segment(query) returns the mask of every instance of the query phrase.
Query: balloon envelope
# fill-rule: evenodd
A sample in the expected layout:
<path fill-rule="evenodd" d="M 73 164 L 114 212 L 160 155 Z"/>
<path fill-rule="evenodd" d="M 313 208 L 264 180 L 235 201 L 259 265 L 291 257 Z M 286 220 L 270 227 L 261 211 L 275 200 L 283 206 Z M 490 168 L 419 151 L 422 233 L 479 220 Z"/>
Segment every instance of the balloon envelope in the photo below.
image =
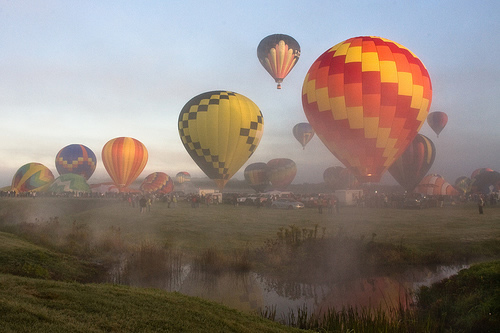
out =
<path fill-rule="evenodd" d="M 435 174 L 431 174 L 424 177 L 417 187 L 415 188 L 414 192 L 419 193 L 425 195 L 447 195 L 454 196 L 459 195 L 459 192 L 441 176 Z"/>
<path fill-rule="evenodd" d="M 474 180 L 475 177 L 479 175 L 486 172 L 490 172 L 495 171 L 489 168 L 478 168 L 473 171 L 470 178 L 472 179 L 470 180 Z"/>
<path fill-rule="evenodd" d="M 389 171 L 396 181 L 407 191 L 411 192 L 420 182 L 430 169 L 435 159 L 436 151 L 434 144 L 429 138 L 418 133 L 412 142 L 400 157 L 390 166 Z"/>
<path fill-rule="evenodd" d="M 207 176 L 215 182 L 221 191 L 227 182 L 241 167 L 255 151 L 262 137 L 264 120 L 262 114 L 257 105 L 248 98 L 238 93 L 226 91 L 211 91 L 195 96 L 183 107 L 179 116 L 178 125 L 179 134 L 185 148 L 193 159 Z"/>
<path fill-rule="evenodd" d="M 121 192 L 126 190 L 126 189 L 140 174 L 146 165 L 148 158 L 148 152 L 145 146 L 139 141 L 133 138 L 127 137 L 118 137 L 107 142 L 102 150 L 102 161 L 108 173 Z"/>
<path fill-rule="evenodd" d="M 463 194 L 470 192 L 472 183 L 471 179 L 465 176 L 461 176 L 456 179 L 454 184 L 456 189 Z"/>
<path fill-rule="evenodd" d="M 302 102 L 305 113 L 316 134 L 333 154 L 338 159 L 351 170 L 360 182 L 379 182 L 382 175 L 403 152 L 411 142 L 425 121 L 431 104 L 432 92 L 430 77 L 423 63 L 408 49 L 392 41 L 378 37 L 355 37 L 335 45 L 320 56 L 312 65 L 305 78 L 302 93 Z"/>
<path fill-rule="evenodd" d="M 267 164 L 262 162 L 258 162 L 250 164 L 245 168 L 244 173 L 244 177 L 248 185 L 256 191 L 258 192 L 262 192 L 271 184 L 268 177 L 268 173 L 269 169 Z"/>
<path fill-rule="evenodd" d="M 446 125 L 448 121 L 448 117 L 446 113 L 442 112 L 430 112 L 427 117 L 427 121 L 432 130 L 439 136 L 439 135 Z"/>
<path fill-rule="evenodd" d="M 166 173 L 162 172 L 154 172 L 146 177 L 140 186 L 140 190 L 144 192 L 151 193 L 167 194 L 173 191 L 174 187 L 174 183 L 171 177 L 169 177 Z"/>
<path fill-rule="evenodd" d="M 191 180 L 191 176 L 188 172 L 182 171 L 184 172 L 178 172 L 176 175 L 176 182 L 179 184 L 181 184 L 185 182 L 189 182 Z"/>
<path fill-rule="evenodd" d="M 20 193 L 28 192 L 32 191 L 37 192 L 45 191 L 48 187 L 54 181 L 54 177 L 51 171 L 47 167 L 40 163 L 32 162 L 33 163 L 28 163 L 19 168 L 13 178 L 12 183 L 11 190 Z"/>
<path fill-rule="evenodd" d="M 492 189 L 496 190 L 497 185 L 500 181 L 500 173 L 492 170 L 487 170 L 477 173 L 471 180 L 471 190 L 476 193 L 479 192 L 485 194 L 489 194 Z"/>
<path fill-rule="evenodd" d="M 309 123 L 299 123 L 294 126 L 292 131 L 294 136 L 301 144 L 303 148 L 304 150 L 306 145 L 314 136 L 314 131 Z"/>
<path fill-rule="evenodd" d="M 266 70 L 275 80 L 278 89 L 281 89 L 281 83 L 296 64 L 300 56 L 300 47 L 297 41 L 293 37 L 282 34 L 273 34 L 262 39 L 257 48 L 257 56 L 261 64 Z"/>
<path fill-rule="evenodd" d="M 60 175 L 71 173 L 72 174 L 77 174 L 83 176 L 87 181 L 96 170 L 97 160 L 94 152 L 84 145 L 78 144 L 71 144 L 61 149 L 58 153 L 55 160 L 56 169 Z"/>
<path fill-rule="evenodd" d="M 356 179 L 349 169 L 340 166 L 328 167 L 324 172 L 323 177 L 324 181 L 328 187 L 334 190 L 349 189 L 355 188 L 358 184 Z"/>
<path fill-rule="evenodd" d="M 49 192 L 58 193 L 70 192 L 81 193 L 86 193 L 91 192 L 90 187 L 85 179 L 86 178 L 79 174 L 66 173 L 61 175 L 57 178 L 53 182 L 48 189 Z"/>
<path fill-rule="evenodd" d="M 278 190 L 284 190 L 294 179 L 296 175 L 297 171 L 296 163 L 292 160 L 287 158 L 278 158 L 270 160 L 267 164 L 268 168 L 268 178 L 274 188 Z"/>

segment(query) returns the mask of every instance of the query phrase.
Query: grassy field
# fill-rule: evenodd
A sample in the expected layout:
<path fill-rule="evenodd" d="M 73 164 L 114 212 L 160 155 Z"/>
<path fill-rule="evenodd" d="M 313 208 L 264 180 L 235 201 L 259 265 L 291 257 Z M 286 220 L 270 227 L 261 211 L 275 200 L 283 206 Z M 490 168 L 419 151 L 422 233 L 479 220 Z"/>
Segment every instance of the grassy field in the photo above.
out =
<path fill-rule="evenodd" d="M 420 263 L 440 261 L 450 263 L 467 260 L 496 259 L 500 258 L 500 207 L 486 207 L 484 215 L 478 215 L 475 204 L 418 210 L 343 207 L 339 214 L 318 213 L 314 208 L 294 211 L 227 205 L 193 208 L 182 202 L 175 208 L 168 208 L 164 203 L 155 203 L 149 212 L 140 214 L 138 209 L 116 200 L 40 198 L 34 199 L 0 198 L 0 321 L 5 332 L 25 332 L 182 331 L 277 332 L 294 330 L 249 314 L 244 314 L 207 301 L 152 289 L 144 289 L 105 284 L 79 284 L 71 281 L 86 282 L 100 279 L 102 264 L 95 264 L 95 246 L 105 244 L 108 252 L 114 251 L 114 242 L 126 247 L 150 250 L 147 244 L 178 250 L 195 257 L 209 249 L 217 249 L 224 253 L 261 248 L 271 240 L 281 239 L 288 233 L 297 232 L 302 239 L 316 230 L 313 242 L 302 248 L 314 253 L 294 252 L 287 260 L 293 263 L 299 253 L 307 259 L 324 250 L 325 244 L 338 243 L 341 247 L 352 243 L 372 252 L 384 250 L 408 253 L 398 264 Z M 377 324 L 363 314 L 360 318 L 349 310 L 324 320 L 331 327 L 343 327 L 348 319 L 354 327 L 372 327 L 372 331 L 405 332 L 416 319 L 404 313 L 396 325 L 382 315 Z M 472 276 L 491 281 L 473 303 L 465 296 L 464 304 L 479 309 L 476 320 L 469 320 L 475 325 L 479 320 L 490 326 L 492 322 L 484 312 L 498 306 L 494 294 L 498 287 L 498 263 Z M 316 320 L 296 317 L 289 322 L 294 326 L 324 331 L 325 327 Z M 422 296 L 433 315 L 448 310 L 440 307 L 443 302 L 428 292 Z M 453 319 L 448 317 L 443 323 L 437 314 L 428 325 L 426 317 L 415 326 L 430 332 Z M 494 296 L 487 307 L 474 306 L 489 293 Z M 291 244 L 298 249 L 298 241 Z M 456 290 L 462 290 L 460 285 L 455 285 Z"/>
<path fill-rule="evenodd" d="M 298 332 L 299 330 L 287 327 L 255 315 L 245 314 L 214 303 L 197 298 L 188 297 L 177 293 L 169 293 L 154 289 L 142 289 L 116 285 L 68 283 L 26 278 L 0 274 L 0 324 L 2 332 L 177 332 Z"/>
<path fill-rule="evenodd" d="M 139 245 L 145 241 L 173 247 L 188 251 L 197 251 L 214 247 L 224 251 L 246 248 L 254 248 L 262 246 L 265 240 L 275 237 L 280 228 L 287 228 L 293 225 L 300 229 L 317 227 L 321 232 L 331 236 L 340 234 L 357 239 L 362 238 L 378 242 L 399 245 L 422 251 L 468 248 L 472 251 L 477 251 L 477 247 L 489 246 L 492 251 L 497 251 L 500 240 L 500 207 L 485 207 L 485 215 L 479 215 L 474 204 L 417 210 L 410 210 L 386 208 L 369 208 L 343 207 L 338 214 L 318 213 L 317 209 L 307 209 L 290 211 L 244 206 L 235 207 L 230 205 L 191 208 L 188 203 L 180 202 L 177 208 L 167 208 L 166 204 L 158 202 L 153 205 L 150 212 L 140 214 L 138 208 L 132 208 L 123 202 L 112 200 L 39 198 L 35 199 L 0 199 L 0 220 L 21 222 L 46 222 L 57 216 L 61 228 L 71 228 L 74 222 L 87 225 L 96 238 L 109 232 L 110 228 L 119 228 L 122 240 L 130 244 Z M 499 255 L 500 253 L 488 253 L 487 248 L 482 248 L 486 255 Z"/>

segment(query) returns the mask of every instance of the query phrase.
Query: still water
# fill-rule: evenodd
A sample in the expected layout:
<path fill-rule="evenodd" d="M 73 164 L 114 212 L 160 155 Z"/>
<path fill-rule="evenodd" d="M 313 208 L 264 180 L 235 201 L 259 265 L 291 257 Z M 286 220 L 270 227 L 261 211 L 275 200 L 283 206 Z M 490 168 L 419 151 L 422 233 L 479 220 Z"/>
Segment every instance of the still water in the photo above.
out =
<path fill-rule="evenodd" d="M 147 281 L 131 281 L 127 283 L 135 286 L 160 288 L 169 291 L 176 291 L 186 295 L 208 299 L 245 312 L 257 312 L 262 309 L 271 308 L 275 309 L 278 318 L 282 315 L 306 306 L 309 312 L 320 312 L 333 307 L 339 310 L 343 307 L 353 306 L 375 308 L 394 308 L 400 304 L 411 304 L 412 292 L 416 291 L 420 286 L 428 286 L 443 279 L 455 274 L 462 269 L 468 268 L 468 265 L 442 266 L 411 268 L 401 272 L 326 283 L 308 284 L 275 279 L 252 272 L 239 274 L 233 273 L 221 273 L 217 274 L 201 273 L 192 269 L 190 265 L 184 265 L 177 273 L 170 276 Z"/>

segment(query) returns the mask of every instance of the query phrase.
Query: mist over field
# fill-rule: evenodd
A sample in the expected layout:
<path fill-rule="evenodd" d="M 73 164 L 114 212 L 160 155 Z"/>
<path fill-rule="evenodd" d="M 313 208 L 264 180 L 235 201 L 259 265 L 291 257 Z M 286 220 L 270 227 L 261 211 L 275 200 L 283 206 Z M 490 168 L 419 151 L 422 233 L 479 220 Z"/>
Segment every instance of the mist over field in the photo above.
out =
<path fill-rule="evenodd" d="M 441 279 L 476 261 L 499 256 L 499 230 L 495 220 L 499 213 L 495 207 L 487 207 L 484 219 L 480 220 L 475 206 L 470 204 L 413 210 L 384 207 L 341 207 L 338 214 L 325 209 L 321 215 L 316 207 L 290 211 L 251 206 L 226 204 L 192 207 L 189 201 L 180 201 L 176 207 L 168 207 L 166 202 L 154 201 L 150 211 L 141 213 L 138 206 L 132 207 L 127 201 L 117 198 L 64 198 L 40 196 L 36 198 L 2 198 L 0 208 L 2 230 L 14 231 L 32 240 L 99 263 L 107 268 L 100 281 L 144 287 L 152 287 L 210 299 L 244 311 L 255 311 L 273 306 L 280 313 L 304 305 L 317 310 L 327 307 L 389 305 L 405 299 L 416 286 Z M 477 246 L 485 248 L 478 252 Z"/>

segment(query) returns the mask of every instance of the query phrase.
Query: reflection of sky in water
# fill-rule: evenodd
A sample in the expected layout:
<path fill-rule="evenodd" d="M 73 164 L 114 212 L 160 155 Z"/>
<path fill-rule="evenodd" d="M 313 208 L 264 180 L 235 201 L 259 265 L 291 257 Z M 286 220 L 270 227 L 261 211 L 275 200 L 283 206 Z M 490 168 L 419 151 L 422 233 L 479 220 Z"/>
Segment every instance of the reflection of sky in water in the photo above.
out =
<path fill-rule="evenodd" d="M 411 288 L 415 290 L 422 286 L 429 286 L 433 284 L 458 273 L 460 270 L 469 268 L 469 265 L 463 265 L 443 266 L 437 266 L 434 268 L 428 268 L 414 272 L 412 274 L 420 273 L 419 277 L 411 279 L 412 283 Z"/>
<path fill-rule="evenodd" d="M 254 273 L 241 274 L 231 273 L 224 273 L 216 275 L 197 272 L 191 269 L 190 265 L 184 265 L 178 275 L 165 278 L 159 283 L 151 287 L 161 288 L 172 292 L 176 291 L 186 295 L 204 298 L 246 312 L 252 312 L 269 309 L 275 309 L 277 321 L 292 311 L 296 313 L 299 308 L 306 308 L 308 312 L 321 311 L 334 307 L 339 310 L 344 306 L 372 307 L 376 308 L 380 306 L 390 308 L 397 306 L 400 300 L 404 301 L 409 292 L 415 291 L 421 286 L 427 286 L 453 275 L 469 265 L 440 266 L 430 267 L 416 267 L 400 273 L 383 276 L 377 276 L 327 284 L 305 284 L 273 279 Z M 132 285 L 147 287 L 139 281 L 131 281 Z"/>

